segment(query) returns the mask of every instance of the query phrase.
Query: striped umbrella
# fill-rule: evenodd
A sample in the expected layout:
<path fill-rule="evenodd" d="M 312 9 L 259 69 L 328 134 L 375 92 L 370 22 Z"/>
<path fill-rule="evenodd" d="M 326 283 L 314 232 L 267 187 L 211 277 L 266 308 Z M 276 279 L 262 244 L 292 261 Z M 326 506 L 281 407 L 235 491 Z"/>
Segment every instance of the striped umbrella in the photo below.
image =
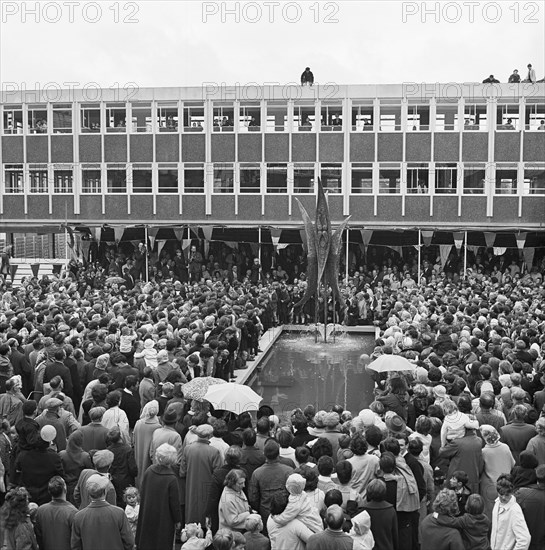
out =
<path fill-rule="evenodd" d="M 202 401 L 210 386 L 227 383 L 225 380 L 212 377 L 197 377 L 183 385 L 182 386 L 182 390 L 185 398 L 198 401 Z"/>

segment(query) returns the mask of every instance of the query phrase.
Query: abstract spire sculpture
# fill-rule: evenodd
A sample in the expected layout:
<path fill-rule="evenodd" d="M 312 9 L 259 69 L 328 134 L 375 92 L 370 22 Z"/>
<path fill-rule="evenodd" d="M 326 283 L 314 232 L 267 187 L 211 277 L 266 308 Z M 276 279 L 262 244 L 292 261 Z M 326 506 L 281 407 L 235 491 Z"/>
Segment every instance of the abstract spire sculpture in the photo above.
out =
<path fill-rule="evenodd" d="M 335 300 L 338 300 L 342 308 L 346 309 L 346 304 L 340 292 L 338 281 L 339 267 L 339 262 L 342 234 L 346 227 L 350 217 L 346 218 L 332 235 L 328 204 L 320 178 L 318 178 L 318 190 L 315 223 L 313 224 L 307 211 L 300 201 L 296 199 L 304 222 L 307 241 L 307 287 L 302 298 L 294 307 L 299 308 L 304 306 L 315 295 L 315 321 L 316 326 L 318 321 L 318 299 L 321 286 L 323 286 L 325 312 L 324 317 L 324 341 L 327 341 L 327 295 L 328 287 L 331 287 L 334 315 L 335 317 Z"/>

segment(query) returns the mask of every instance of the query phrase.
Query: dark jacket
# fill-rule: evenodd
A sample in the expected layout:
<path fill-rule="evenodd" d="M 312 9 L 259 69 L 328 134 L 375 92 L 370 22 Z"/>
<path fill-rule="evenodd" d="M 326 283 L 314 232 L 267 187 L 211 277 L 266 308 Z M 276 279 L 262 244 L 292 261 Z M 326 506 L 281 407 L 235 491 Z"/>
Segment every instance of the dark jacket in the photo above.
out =
<path fill-rule="evenodd" d="M 459 532 L 454 528 L 440 524 L 433 514 L 429 514 L 423 521 L 421 525 L 421 550 L 465 550 L 462 538 Z"/>
<path fill-rule="evenodd" d="M 466 548 L 473 550 L 489 550 L 490 546 L 488 536 L 489 531 L 491 527 L 491 521 L 484 513 L 476 516 L 472 515 L 466 513 L 460 517 L 453 518 L 445 515 L 438 515 L 437 522 L 441 525 L 455 528 L 461 531 L 462 537 L 465 543 Z"/>
<path fill-rule="evenodd" d="M 516 493 L 517 502 L 521 506 L 527 526 L 531 535 L 531 543 L 528 550 L 542 550 L 545 546 L 545 486 L 534 485 L 534 486 L 519 489 Z"/>
<path fill-rule="evenodd" d="M 114 459 L 109 471 L 112 483 L 116 491 L 117 499 L 117 506 L 122 507 L 124 503 L 123 496 L 124 490 L 129 486 L 135 486 L 135 479 L 138 473 L 138 470 L 135 459 L 134 450 L 128 445 L 120 442 L 111 445 L 106 448 L 114 454 Z"/>
<path fill-rule="evenodd" d="M 105 501 L 93 501 L 86 507 L 75 514 L 71 538 L 71 550 L 107 548 L 109 550 L 134 550 L 134 540 L 127 517 L 122 509 Z"/>
<path fill-rule="evenodd" d="M 136 540 L 138 550 L 172 550 L 175 528 L 175 524 L 181 522 L 181 513 L 179 493 L 176 477 L 170 468 L 156 464 L 149 467 L 144 474 L 141 486 L 141 501 L 137 527 Z"/>
<path fill-rule="evenodd" d="M 137 391 L 133 392 L 132 395 L 126 391 L 122 391 L 121 394 L 122 395 L 121 402 L 119 406 L 126 414 L 129 422 L 129 426 L 132 431 L 136 423 L 140 417 L 140 409 L 141 411 L 139 395 Z"/>
<path fill-rule="evenodd" d="M 528 443 L 536 434 L 535 429 L 532 425 L 519 421 L 513 421 L 502 427 L 500 433 L 502 442 L 506 443 L 510 449 L 517 465 L 520 464 L 519 458 L 520 452 L 526 449 Z"/>
<path fill-rule="evenodd" d="M 466 435 L 462 438 L 453 440 L 444 447 L 439 450 L 439 457 L 450 459 L 447 476 L 449 480 L 455 471 L 462 470 L 466 472 L 468 476 L 468 487 L 474 493 L 478 493 L 480 476 L 484 468 L 484 464 L 482 456 L 482 440 L 475 434 L 473 430 L 466 430 Z"/>
<path fill-rule="evenodd" d="M 253 473 L 256 469 L 264 464 L 266 460 L 264 455 L 261 450 L 254 446 L 250 447 L 246 446 L 242 446 L 242 456 L 240 466 L 246 473 L 248 479 L 250 479 Z"/>
<path fill-rule="evenodd" d="M 363 509 L 368 512 L 371 519 L 371 531 L 375 540 L 374 550 L 397 550 L 398 546 L 398 528 L 397 515 L 394 508 L 390 503 L 385 501 L 377 502 L 369 502 L 365 500 L 363 505 Z"/>
<path fill-rule="evenodd" d="M 56 499 L 39 507 L 36 513 L 35 529 L 37 541 L 41 550 L 71 550 L 71 531 L 74 517 L 78 510 L 70 503 L 64 500 Z"/>
<path fill-rule="evenodd" d="M 48 490 L 48 483 L 51 478 L 56 475 L 64 476 L 64 472 L 60 456 L 50 448 L 45 449 L 35 449 L 23 452 L 18 455 L 15 462 L 15 469 L 22 485 L 24 485 L 30 494 L 30 500 L 40 505 L 50 501 L 51 499 Z"/>
<path fill-rule="evenodd" d="M 72 377 L 70 371 L 67 366 L 62 363 L 58 361 L 48 362 L 45 369 L 44 373 L 43 382 L 46 383 L 56 376 L 60 376 L 63 381 L 63 392 L 70 397 L 73 398 L 74 394 L 73 393 Z"/>

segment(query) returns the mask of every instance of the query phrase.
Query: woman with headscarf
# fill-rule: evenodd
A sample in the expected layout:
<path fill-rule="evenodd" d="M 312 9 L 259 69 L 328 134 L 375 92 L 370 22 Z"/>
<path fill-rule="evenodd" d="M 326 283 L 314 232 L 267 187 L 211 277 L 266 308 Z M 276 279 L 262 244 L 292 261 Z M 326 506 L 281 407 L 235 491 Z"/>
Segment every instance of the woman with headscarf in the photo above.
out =
<path fill-rule="evenodd" d="M 67 448 L 59 453 L 65 473 L 65 479 L 67 487 L 67 500 L 74 505 L 73 494 L 80 474 L 83 469 L 88 469 L 93 468 L 92 462 L 88 453 L 82 449 L 83 439 L 83 434 L 79 431 L 75 431 L 68 437 Z"/>
<path fill-rule="evenodd" d="M 134 440 L 134 450 L 138 474 L 136 478 L 136 484 L 139 489 L 142 477 L 147 468 L 151 465 L 151 461 L 149 453 L 154 431 L 162 427 L 157 416 L 159 409 L 159 405 L 156 400 L 152 400 L 143 407 L 140 419 L 136 423 L 133 434 Z"/>
<path fill-rule="evenodd" d="M 486 444 L 482 451 L 482 455 L 484 464 L 484 469 L 480 481 L 480 493 L 483 498 L 485 505 L 484 513 L 491 519 L 495 500 L 497 496 L 496 483 L 500 475 L 506 473 L 510 472 L 515 464 L 515 461 L 508 445 L 499 441 L 500 436 L 496 429 L 490 425 L 482 425 L 480 428 L 482 436 Z"/>

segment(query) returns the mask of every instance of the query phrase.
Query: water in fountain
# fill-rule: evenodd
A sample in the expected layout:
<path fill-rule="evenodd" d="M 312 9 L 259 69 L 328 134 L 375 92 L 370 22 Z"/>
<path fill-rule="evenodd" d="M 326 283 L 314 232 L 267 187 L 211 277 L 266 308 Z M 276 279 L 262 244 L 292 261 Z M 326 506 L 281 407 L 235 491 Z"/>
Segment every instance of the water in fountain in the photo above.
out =
<path fill-rule="evenodd" d="M 282 334 L 262 362 L 256 377 L 250 384 L 252 388 L 263 397 L 262 404 L 270 405 L 278 415 L 283 415 L 295 408 L 312 404 L 318 409 L 327 409 L 335 403 L 356 414 L 373 400 L 374 383 L 366 372 L 360 358 L 363 353 L 371 354 L 374 346 L 374 334 L 351 334 L 344 330 L 342 335 L 325 343 L 321 340 L 315 342 L 314 327 L 305 327 L 304 332 L 289 332 Z"/>

